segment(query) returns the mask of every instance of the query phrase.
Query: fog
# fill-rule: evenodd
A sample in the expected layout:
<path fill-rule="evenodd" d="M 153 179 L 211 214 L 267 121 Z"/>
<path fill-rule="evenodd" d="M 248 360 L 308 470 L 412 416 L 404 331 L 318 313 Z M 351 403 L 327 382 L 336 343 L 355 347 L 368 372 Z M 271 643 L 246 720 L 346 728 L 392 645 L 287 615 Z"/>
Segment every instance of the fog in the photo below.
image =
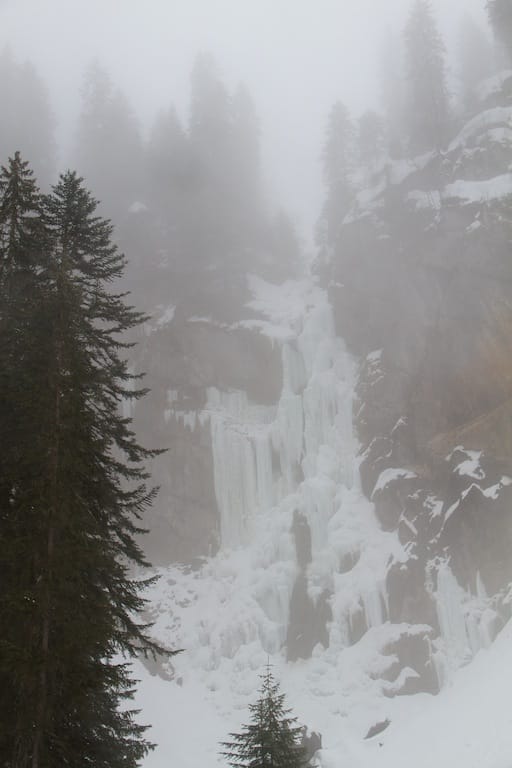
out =
<path fill-rule="evenodd" d="M 0 439 L 0 582 L 8 587 L 0 596 L 0 714 L 0 766 L 97 764 L 136 766 L 116 745 L 94 754 L 103 732 L 115 732 L 107 709 L 121 700 L 95 684 L 87 660 L 107 670 L 122 650 L 144 649 L 127 618 L 138 611 L 156 646 L 185 652 L 134 660 L 139 692 L 135 707 L 158 747 L 143 759 L 143 768 L 219 768 L 219 749 L 252 711 L 260 674 L 272 665 L 296 713 L 310 768 L 463 768 L 509 766 L 512 742 L 505 670 L 512 664 L 512 257 L 512 0 L 0 0 Z M 233 750 L 224 764 L 240 768 L 251 753 Z M 36 754 L 44 740 L 45 759 L 25 761 L 9 755 Z M 140 573 L 147 600 L 134 599 Z M 88 739 L 94 756 L 75 758 Z M 294 751 L 276 768 L 303 761 Z"/>
<path fill-rule="evenodd" d="M 64 163 L 78 110 L 83 71 L 90 60 L 97 57 L 126 94 L 147 129 L 159 109 L 173 103 L 184 118 L 188 111 L 190 70 L 197 53 L 210 50 L 217 62 L 222 77 L 229 87 L 244 81 L 253 95 L 261 126 L 264 173 L 268 188 L 276 201 L 289 209 L 296 220 L 303 236 L 309 237 L 320 207 L 322 194 L 319 160 L 328 110 L 337 99 L 343 100 L 356 115 L 369 106 L 379 106 L 379 57 L 384 42 L 389 34 L 401 36 L 410 5 L 409 0 L 202 0 L 88 0 L 4 0 L 0 5 L 0 48 L 8 44 L 18 57 L 31 59 L 49 87 L 52 105 L 57 117 L 61 159 Z M 449 51 L 453 53 L 462 16 L 469 12 L 478 23 L 487 27 L 482 0 L 436 0 L 433 5 Z M 450 72 L 455 79 L 456 67 L 453 62 Z"/>

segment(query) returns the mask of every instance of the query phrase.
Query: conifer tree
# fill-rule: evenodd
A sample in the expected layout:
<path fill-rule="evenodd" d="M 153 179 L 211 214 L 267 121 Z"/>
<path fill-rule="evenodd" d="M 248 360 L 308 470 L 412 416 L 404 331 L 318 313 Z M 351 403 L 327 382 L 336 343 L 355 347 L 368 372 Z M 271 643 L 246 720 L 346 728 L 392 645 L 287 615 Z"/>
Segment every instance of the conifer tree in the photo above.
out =
<path fill-rule="evenodd" d="M 261 179 L 260 156 L 260 130 L 257 116 L 253 100 L 249 91 L 245 86 L 240 85 L 235 92 L 231 105 L 231 141 L 232 145 L 230 162 L 232 210 L 236 220 L 236 226 L 239 230 L 242 238 L 247 240 L 254 236 L 254 231 L 260 225 L 263 211 L 263 199 Z"/>
<path fill-rule="evenodd" d="M 334 245 L 343 221 L 354 199 L 354 189 L 352 178 L 355 162 L 355 130 L 347 108 L 342 102 L 337 102 L 333 107 L 329 116 L 326 141 L 322 155 L 324 178 L 327 189 L 327 199 L 324 207 L 323 222 L 325 231 L 323 236 L 327 245 Z"/>
<path fill-rule="evenodd" d="M 378 162 L 382 159 L 384 151 L 384 138 L 385 134 L 383 120 L 376 112 L 368 109 L 360 118 L 358 122 L 357 139 L 358 158 L 363 167 L 367 169 L 370 173 L 376 169 Z"/>
<path fill-rule="evenodd" d="M 23 156 L 30 156 L 40 184 L 48 190 L 53 177 L 56 151 L 54 136 L 55 121 L 51 112 L 47 91 L 43 82 L 35 68 L 30 63 L 20 64 L 7 48 L 0 53 L 0 102 L 2 106 L 2 118 L 0 122 L 0 157 L 5 158 L 17 149 L 21 151 Z"/>
<path fill-rule="evenodd" d="M 379 62 L 379 75 L 381 95 L 381 101 L 383 109 L 385 128 L 386 149 L 390 156 L 394 158 L 402 157 L 404 153 L 405 88 L 403 49 L 399 36 L 390 31 L 383 39 L 380 51 Z"/>
<path fill-rule="evenodd" d="M 478 84 L 492 73 L 494 58 L 491 44 L 484 31 L 475 22 L 468 13 L 462 20 L 459 37 L 458 56 L 459 61 L 458 68 L 459 79 L 461 87 L 460 102 L 463 111 L 470 114 L 478 109 Z"/>
<path fill-rule="evenodd" d="M 44 262 L 45 228 L 42 222 L 42 200 L 30 169 L 17 152 L 1 170 L 0 175 L 0 432 L 3 448 L 0 453 L 0 625 L 2 629 L 0 636 L 0 764 L 19 766 L 24 752 L 23 724 L 34 697 L 37 673 L 34 663 L 37 650 L 33 642 L 32 618 L 35 603 L 33 554 L 38 547 L 39 511 L 33 504 L 29 478 L 32 472 L 31 458 L 40 438 L 33 424 L 37 410 L 39 382 L 34 382 L 32 362 L 39 353 L 40 326 L 37 309 L 41 302 L 38 275 Z"/>
<path fill-rule="evenodd" d="M 447 134 L 449 122 L 449 106 L 445 67 L 445 48 L 434 17 L 429 0 L 415 0 L 405 31 L 406 79 L 406 117 L 409 133 L 410 149 L 414 152 L 420 152 L 432 149 L 440 149 L 444 144 Z"/>
<path fill-rule="evenodd" d="M 248 706 L 252 716 L 250 724 L 244 725 L 241 733 L 230 733 L 230 740 L 221 743 L 221 754 L 232 768 L 304 768 L 307 764 L 304 750 L 300 745 L 302 729 L 296 725 L 298 719 L 290 716 L 291 712 L 285 705 L 285 698 L 267 665 L 267 672 L 263 675 L 258 701 Z"/>
<path fill-rule="evenodd" d="M 166 216 L 173 216 L 176 205 L 184 194 L 186 190 L 190 168 L 188 140 L 177 113 L 172 107 L 159 113 L 153 126 L 146 151 L 147 161 L 148 190 L 150 198 L 154 200 L 159 210 L 165 211 Z"/>
<path fill-rule="evenodd" d="M 496 37 L 503 45 L 508 55 L 509 59 L 512 59 L 512 4 L 510 0 L 488 0 L 487 5 L 487 9 L 491 25 Z"/>
<path fill-rule="evenodd" d="M 131 568 L 145 564 L 135 537 L 140 530 L 137 522 L 153 497 L 142 462 L 156 453 L 139 447 L 128 421 L 119 414 L 123 399 L 141 397 L 143 390 L 132 391 L 121 335 L 138 324 L 142 316 L 124 304 L 124 296 L 111 292 L 111 284 L 123 271 L 124 259 L 112 242 L 112 226 L 96 215 L 97 203 L 74 172 L 60 177 L 39 218 L 45 234 L 36 241 L 43 256 L 33 270 L 35 291 L 27 308 L 31 326 L 14 328 L 19 359 L 6 375 L 9 398 L 0 411 L 3 419 L 6 405 L 25 415 L 21 432 L 8 430 L 0 481 L 2 486 L 0 548 L 0 601 L 0 716 L 7 712 L 7 727 L 0 731 L 0 764 L 15 768 L 59 768 L 66 765 L 136 766 L 150 747 L 133 712 L 119 705 L 131 698 L 133 685 L 127 666 L 118 657 L 158 651 L 136 616 L 144 606 L 141 590 L 144 584 L 131 576 Z M 20 271 L 31 248 L 13 251 L 12 264 Z M 4 170 L 1 206 L 8 208 L 9 172 Z M 2 329 L 10 339 L 13 313 L 2 313 Z M 38 204 L 36 191 L 26 178 L 24 196 Z M 30 232 L 40 209 L 32 209 L 24 230 Z M 17 391 L 9 379 L 18 376 L 23 384 Z M 9 295 L 2 282 L 2 309 Z"/>
<path fill-rule="evenodd" d="M 198 56 L 193 67 L 191 79 L 191 99 L 189 125 L 189 136 L 195 151 L 208 174 L 224 174 L 226 170 L 225 163 L 230 153 L 230 108 L 228 92 L 218 74 L 216 63 L 211 54 L 205 53 Z"/>
<path fill-rule="evenodd" d="M 194 260 L 208 263 L 210 268 L 225 264 L 227 259 L 234 251 L 234 232 L 230 222 L 232 197 L 231 191 L 232 144 L 230 102 L 228 92 L 218 74 L 215 62 L 210 54 L 201 54 L 195 61 L 191 78 L 191 100 L 188 132 L 190 140 L 191 160 L 191 181 L 193 192 L 191 199 L 191 214 L 188 218 L 190 226 L 188 233 L 189 252 Z M 199 220 L 202 226 L 197 226 Z"/>
<path fill-rule="evenodd" d="M 269 272 L 269 278 L 283 281 L 298 273 L 301 265 L 301 251 L 299 239 L 292 220 L 284 210 L 279 210 L 271 219 L 268 230 L 268 249 L 271 260 Z"/>
<path fill-rule="evenodd" d="M 74 164 L 86 178 L 101 200 L 102 210 L 122 221 L 133 203 L 139 200 L 142 187 L 143 163 L 143 148 L 137 119 L 124 93 L 114 85 L 106 71 L 97 63 L 93 63 L 86 73 L 82 95 L 82 108 L 78 124 L 77 139 L 74 155 Z"/>

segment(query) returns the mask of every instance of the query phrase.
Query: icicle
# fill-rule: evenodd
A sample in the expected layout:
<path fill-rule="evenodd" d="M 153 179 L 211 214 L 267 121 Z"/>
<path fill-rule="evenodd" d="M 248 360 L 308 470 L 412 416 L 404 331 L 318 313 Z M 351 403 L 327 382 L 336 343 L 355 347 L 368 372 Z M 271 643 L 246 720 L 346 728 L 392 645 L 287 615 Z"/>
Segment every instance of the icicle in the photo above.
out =
<path fill-rule="evenodd" d="M 291 526 L 295 510 L 304 514 L 311 532 L 311 561 L 307 568 L 308 593 L 314 605 L 320 595 L 329 595 L 333 618 L 329 626 L 330 644 L 340 650 L 350 642 L 350 618 L 355 608 L 363 611 L 365 627 L 379 627 L 387 618 L 387 598 L 384 587 L 391 549 L 397 559 L 402 555 L 396 538 L 380 530 L 371 505 L 354 482 L 357 447 L 353 433 L 352 408 L 356 366 L 335 334 L 332 313 L 325 294 L 316 288 L 294 339 L 275 339 L 281 345 L 283 380 L 282 394 L 274 407 L 264 407 L 251 403 L 244 392 L 209 390 L 206 408 L 198 420 L 210 419 L 216 500 L 219 508 L 223 557 L 250 558 L 251 577 L 247 585 L 255 612 L 256 631 L 243 611 L 230 619 L 234 626 L 218 630 L 228 634 L 218 647 L 221 654 L 232 655 L 245 644 L 255 642 L 254 631 L 263 647 L 278 649 L 285 643 L 291 594 L 298 566 Z M 348 553 L 355 553 L 352 567 L 340 574 L 340 564 Z"/>

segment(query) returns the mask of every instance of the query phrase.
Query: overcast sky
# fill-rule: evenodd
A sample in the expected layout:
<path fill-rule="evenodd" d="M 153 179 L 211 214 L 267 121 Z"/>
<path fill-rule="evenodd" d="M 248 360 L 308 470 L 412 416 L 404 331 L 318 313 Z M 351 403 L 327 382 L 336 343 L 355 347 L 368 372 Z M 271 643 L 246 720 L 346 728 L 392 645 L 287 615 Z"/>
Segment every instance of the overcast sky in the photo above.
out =
<path fill-rule="evenodd" d="M 174 102 L 183 116 L 187 113 L 188 83 L 193 60 L 198 51 L 210 50 L 216 57 L 221 73 L 229 86 L 243 80 L 253 93 L 262 126 L 265 172 L 274 193 L 307 228 L 315 218 L 321 195 L 319 157 L 327 113 L 334 100 L 342 98 L 356 114 L 378 99 L 378 54 L 386 29 L 401 31 L 412 0 L 0 0 L 0 45 L 9 44 L 16 55 L 33 60 L 50 87 L 53 106 L 65 131 L 76 114 L 81 77 L 85 64 L 95 56 L 103 62 L 116 82 L 124 89 L 147 127 L 158 108 Z M 453 41 L 462 15 L 467 11 L 484 26 L 484 0 L 433 0 L 446 40 Z"/>

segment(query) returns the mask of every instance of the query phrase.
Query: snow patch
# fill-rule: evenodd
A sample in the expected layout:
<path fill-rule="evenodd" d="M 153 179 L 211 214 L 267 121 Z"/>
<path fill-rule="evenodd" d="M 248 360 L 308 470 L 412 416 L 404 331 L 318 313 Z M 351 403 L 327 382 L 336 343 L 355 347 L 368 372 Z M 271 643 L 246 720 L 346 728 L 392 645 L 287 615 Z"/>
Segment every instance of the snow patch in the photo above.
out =
<path fill-rule="evenodd" d="M 478 135 L 491 128 L 504 125 L 509 127 L 512 123 L 512 107 L 495 107 L 495 108 L 483 111 L 473 118 L 465 125 L 449 147 L 448 152 L 452 152 L 465 146 L 468 141 Z"/>
<path fill-rule="evenodd" d="M 380 473 L 373 490 L 371 497 L 373 499 L 376 493 L 380 492 L 390 484 L 399 479 L 412 479 L 417 478 L 417 474 L 408 470 L 397 468 L 388 468 Z"/>
<path fill-rule="evenodd" d="M 456 199 L 465 204 L 488 202 L 492 200 L 501 199 L 512 195 L 512 173 L 507 173 L 486 180 L 478 181 L 473 181 L 459 180 L 447 185 L 443 192 L 444 199 Z"/>

